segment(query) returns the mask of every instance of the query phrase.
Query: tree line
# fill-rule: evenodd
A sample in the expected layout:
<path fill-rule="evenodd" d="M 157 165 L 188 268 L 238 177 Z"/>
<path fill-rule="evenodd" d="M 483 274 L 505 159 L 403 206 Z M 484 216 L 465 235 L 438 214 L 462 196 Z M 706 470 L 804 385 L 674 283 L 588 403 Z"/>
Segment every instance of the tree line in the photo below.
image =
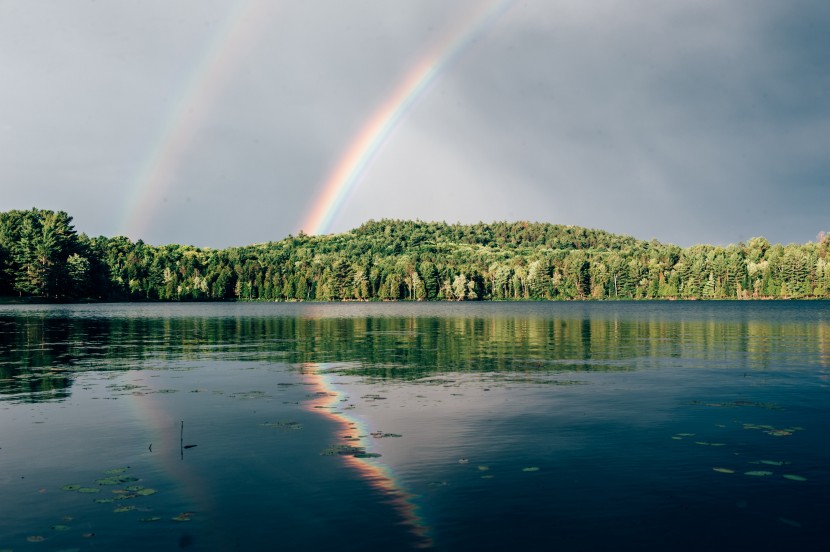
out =
<path fill-rule="evenodd" d="M 349 232 L 324 236 L 292 235 L 280 241 L 219 250 L 174 244 L 157 247 L 123 237 L 91 237 L 75 232 L 71 216 L 62 211 L 33 209 L 0 212 L 0 295 L 45 298 L 50 300 L 161 301 L 237 300 L 256 301 L 437 300 L 724 299 L 782 298 L 830 298 L 830 235 L 806 244 L 771 244 L 761 236 L 730 246 L 698 245 L 686 248 L 580 227 L 524 222 L 502 222 L 467 225 L 395 220 L 370 221 Z"/>

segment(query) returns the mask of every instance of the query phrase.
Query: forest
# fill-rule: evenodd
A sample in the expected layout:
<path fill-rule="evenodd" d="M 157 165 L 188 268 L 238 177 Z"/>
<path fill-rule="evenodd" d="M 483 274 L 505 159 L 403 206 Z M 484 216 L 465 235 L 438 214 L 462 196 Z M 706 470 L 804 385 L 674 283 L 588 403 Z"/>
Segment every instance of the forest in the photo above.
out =
<path fill-rule="evenodd" d="M 36 209 L 0 212 L 0 296 L 55 301 L 358 301 L 381 300 L 417 301 L 508 300 L 755 299 L 830 298 L 830 235 L 821 234 L 818 241 L 804 244 L 772 244 L 762 237 L 727 246 L 697 245 L 686 248 L 581 227 L 525 222 L 501 222 L 466 225 L 431 222 L 390 220 L 370 221 L 346 233 L 318 236 L 290 235 L 280 241 L 222 249 L 201 248 L 176 244 L 155 246 L 123 237 L 90 237 L 75 230 L 72 217 L 65 212 Z"/>

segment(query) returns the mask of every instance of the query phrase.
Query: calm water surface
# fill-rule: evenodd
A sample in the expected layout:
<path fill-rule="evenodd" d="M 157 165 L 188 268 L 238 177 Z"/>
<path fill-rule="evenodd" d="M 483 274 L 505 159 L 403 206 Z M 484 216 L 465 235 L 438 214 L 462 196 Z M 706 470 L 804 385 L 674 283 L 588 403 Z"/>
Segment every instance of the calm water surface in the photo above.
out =
<path fill-rule="evenodd" d="M 0 306 L 0 550 L 391 550 L 417 548 L 444 550 L 825 550 L 830 546 L 830 306 L 827 302 L 699 303 L 343 304 L 179 304 L 64 306 Z"/>

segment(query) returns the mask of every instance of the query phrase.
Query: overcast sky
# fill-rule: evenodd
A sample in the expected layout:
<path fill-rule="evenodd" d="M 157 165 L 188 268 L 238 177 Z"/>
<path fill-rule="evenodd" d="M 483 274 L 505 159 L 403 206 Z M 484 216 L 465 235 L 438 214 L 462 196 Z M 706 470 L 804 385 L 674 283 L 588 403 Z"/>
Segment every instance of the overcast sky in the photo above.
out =
<path fill-rule="evenodd" d="M 696 243 L 729 244 L 761 235 L 776 243 L 806 243 L 830 225 L 830 2 L 825 0 L 516 0 L 485 26 L 442 68 L 383 144 L 328 229 L 343 232 L 371 218 L 400 218 L 460 222 L 528 220 L 584 226 L 687 246 Z M 181 0 L 0 0 L 0 211 L 35 207 L 68 211 L 78 231 L 93 235 L 125 235 L 154 244 L 181 243 L 217 247 L 277 240 L 298 232 L 319 199 L 325 180 L 371 116 L 424 57 L 465 30 L 492 3 L 479 0 Z"/>

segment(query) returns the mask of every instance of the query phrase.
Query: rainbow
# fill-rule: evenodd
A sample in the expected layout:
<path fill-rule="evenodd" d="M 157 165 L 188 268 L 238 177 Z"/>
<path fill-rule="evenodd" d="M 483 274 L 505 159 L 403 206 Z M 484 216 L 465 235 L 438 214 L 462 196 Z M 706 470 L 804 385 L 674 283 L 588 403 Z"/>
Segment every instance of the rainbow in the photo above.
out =
<path fill-rule="evenodd" d="M 244 0 L 233 3 L 219 28 L 210 41 L 201 58 L 184 80 L 184 84 L 168 106 L 163 124 L 132 182 L 123 208 L 121 233 L 136 239 L 143 236 L 152 223 L 152 215 L 174 180 L 179 164 L 184 157 L 194 136 L 232 74 L 232 69 L 258 35 L 260 30 L 269 19 L 264 11 L 270 8 L 271 2 L 254 0 Z"/>
<path fill-rule="evenodd" d="M 372 160 L 396 127 L 443 70 L 479 35 L 487 29 L 506 11 L 515 0 L 497 0 L 469 17 L 442 41 L 435 46 L 403 79 L 386 100 L 374 113 L 352 140 L 328 176 L 316 201 L 301 226 L 302 230 L 310 234 L 324 234 L 348 198 L 349 194 Z"/>
<path fill-rule="evenodd" d="M 357 471 L 365 481 L 388 497 L 389 503 L 401 517 L 404 526 L 408 528 L 410 534 L 414 540 L 412 546 L 418 548 L 431 548 L 433 544 L 429 529 L 422 519 L 414 502 L 414 496 L 406 491 L 388 467 L 379 460 L 372 458 L 361 458 L 349 455 L 340 456 L 349 467 Z M 362 420 L 355 416 L 342 412 L 340 403 L 344 400 L 343 393 L 337 391 L 331 381 L 331 373 L 326 370 L 331 366 L 323 363 L 304 363 L 302 373 L 312 385 L 318 398 L 308 404 L 314 412 L 320 412 L 333 421 L 343 437 L 348 437 L 348 444 L 367 448 L 367 439 L 370 434 Z"/>
<path fill-rule="evenodd" d="M 149 378 L 143 378 L 142 383 L 150 390 L 126 396 L 135 416 L 142 421 L 146 434 L 145 441 L 153 444 L 149 452 L 159 469 L 175 483 L 180 496 L 199 509 L 197 513 L 201 515 L 216 509 L 216 497 L 209 494 L 209 485 L 190 470 L 188 463 L 180 461 L 176 452 L 180 450 L 179 430 L 181 422 L 166 409 L 163 401 L 153 395 L 160 391 Z M 414 502 L 414 496 L 406 491 L 389 467 L 375 458 L 361 458 L 344 455 L 339 457 L 346 465 L 355 470 L 368 485 L 382 493 L 388 500 L 388 504 L 397 512 L 411 536 L 411 546 L 415 548 L 431 548 L 433 543 L 429 527 L 424 523 Z M 332 383 L 331 363 L 303 363 L 301 373 L 304 379 L 315 393 L 315 399 L 306 404 L 309 410 L 322 414 L 333 422 L 340 437 L 349 435 L 348 444 L 369 449 L 368 437 L 370 433 L 365 424 L 360 418 L 340 410 L 344 395 Z"/>

